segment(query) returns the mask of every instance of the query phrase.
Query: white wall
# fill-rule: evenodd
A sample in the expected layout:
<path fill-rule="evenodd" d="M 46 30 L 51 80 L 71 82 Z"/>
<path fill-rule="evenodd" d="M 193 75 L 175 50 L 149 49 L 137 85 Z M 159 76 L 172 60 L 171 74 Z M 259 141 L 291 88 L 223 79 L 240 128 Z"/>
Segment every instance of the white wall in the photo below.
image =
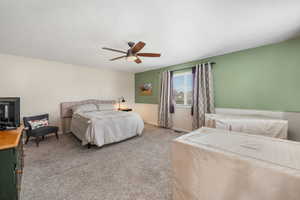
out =
<path fill-rule="evenodd" d="M 216 113 L 231 114 L 255 114 L 267 116 L 282 119 L 288 120 L 289 125 L 288 129 L 288 135 L 289 139 L 293 140 L 300 141 L 300 113 L 290 112 L 277 112 L 273 111 L 255 110 L 238 109 L 220 108 L 216 108 Z M 175 114 L 173 116 L 173 120 L 174 124 L 173 129 L 183 131 L 192 131 L 192 118 L 190 114 L 190 108 L 184 108 L 176 108 Z M 145 122 L 150 124 L 157 125 L 158 109 L 158 104 L 135 104 L 135 111 L 141 115 Z"/>
<path fill-rule="evenodd" d="M 176 108 L 176 112 L 173 116 L 173 125 L 174 123 L 173 129 L 187 132 L 192 130 L 192 118 L 190 114 L 190 108 L 178 107 L 180 108 Z M 142 117 L 145 122 L 149 124 L 156 125 L 157 125 L 158 117 L 158 105 L 156 104 L 144 104 L 136 103 L 135 106 L 135 111 L 139 113 Z"/>
<path fill-rule="evenodd" d="M 73 65 L 43 60 L 0 54 L 0 97 L 13 96 L 21 97 L 21 115 L 24 116 L 46 113 L 50 113 L 50 122 L 57 125 L 59 121 L 59 102 L 82 100 L 91 98 L 102 99 L 113 99 L 117 100 L 120 96 L 124 96 L 130 106 L 134 105 L 134 73 L 109 70 L 101 68 L 93 68 Z"/>
<path fill-rule="evenodd" d="M 140 114 L 144 121 L 145 122 L 149 124 L 151 124 L 157 126 L 158 118 L 158 105 L 156 104 L 143 104 L 137 103 L 136 102 L 134 111 Z"/>

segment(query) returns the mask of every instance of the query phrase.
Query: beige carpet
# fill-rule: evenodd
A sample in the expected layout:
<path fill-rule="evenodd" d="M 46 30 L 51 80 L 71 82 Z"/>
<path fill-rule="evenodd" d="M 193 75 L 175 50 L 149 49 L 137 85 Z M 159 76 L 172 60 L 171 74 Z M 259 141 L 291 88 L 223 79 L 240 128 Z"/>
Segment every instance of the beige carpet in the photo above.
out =
<path fill-rule="evenodd" d="M 120 143 L 106 146 L 102 148 L 94 147 L 90 149 L 81 146 L 77 140 L 73 135 L 69 134 L 62 135 L 57 143 L 55 137 L 49 137 L 40 143 L 40 147 L 36 147 L 34 142 L 30 141 L 25 147 L 25 165 L 22 183 L 21 200 L 171 200 L 170 157 L 170 146 L 172 139 L 182 135 L 171 130 L 162 129 L 147 125 L 143 135 Z"/>

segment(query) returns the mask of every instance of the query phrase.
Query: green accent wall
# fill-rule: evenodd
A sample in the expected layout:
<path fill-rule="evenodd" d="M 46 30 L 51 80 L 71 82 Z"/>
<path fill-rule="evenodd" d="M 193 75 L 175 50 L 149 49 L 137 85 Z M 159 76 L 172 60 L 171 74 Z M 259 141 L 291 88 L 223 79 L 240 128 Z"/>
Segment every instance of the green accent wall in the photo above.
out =
<path fill-rule="evenodd" d="M 216 107 L 229 108 L 254 109 L 280 111 L 300 112 L 300 38 L 279 43 L 222 55 L 182 64 L 170 66 L 158 69 L 135 74 L 135 103 L 158 104 L 160 72 L 167 70 L 183 69 L 194 66 L 196 64 L 204 62 L 211 61 L 216 63 L 213 68 L 215 95 L 215 101 Z M 153 86 L 153 92 L 152 96 L 139 96 L 139 86 L 146 82 L 151 82 Z"/>

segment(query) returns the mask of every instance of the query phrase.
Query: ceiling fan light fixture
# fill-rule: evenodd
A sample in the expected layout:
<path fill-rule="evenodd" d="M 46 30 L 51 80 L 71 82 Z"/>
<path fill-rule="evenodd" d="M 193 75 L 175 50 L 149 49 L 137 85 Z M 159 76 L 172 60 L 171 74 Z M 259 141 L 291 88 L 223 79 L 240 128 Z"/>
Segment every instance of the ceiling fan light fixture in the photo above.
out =
<path fill-rule="evenodd" d="M 131 55 L 133 56 L 130 56 L 126 57 L 126 59 L 128 62 L 132 62 L 136 60 L 137 58 L 138 57 Z"/>
<path fill-rule="evenodd" d="M 125 58 L 127 61 L 128 62 L 134 62 L 137 64 L 143 63 L 141 62 L 143 61 L 139 58 L 142 57 L 159 57 L 162 55 L 158 53 L 140 53 L 141 49 L 147 44 L 141 41 L 136 44 L 133 42 L 129 42 L 128 44 L 130 48 L 125 52 L 125 51 L 115 49 L 104 47 L 102 48 L 105 50 L 116 52 L 124 54 L 125 55 L 114 58 L 110 59 L 110 61 L 113 61 Z"/>

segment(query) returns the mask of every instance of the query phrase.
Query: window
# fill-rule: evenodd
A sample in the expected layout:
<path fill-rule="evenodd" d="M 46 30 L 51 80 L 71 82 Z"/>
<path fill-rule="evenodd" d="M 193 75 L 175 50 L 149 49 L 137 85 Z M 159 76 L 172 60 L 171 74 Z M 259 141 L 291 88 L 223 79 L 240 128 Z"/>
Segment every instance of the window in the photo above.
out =
<path fill-rule="evenodd" d="M 188 71 L 174 73 L 173 80 L 173 87 L 176 105 L 185 105 L 187 106 L 192 104 L 192 92 L 193 82 L 192 71 L 190 70 Z"/>

